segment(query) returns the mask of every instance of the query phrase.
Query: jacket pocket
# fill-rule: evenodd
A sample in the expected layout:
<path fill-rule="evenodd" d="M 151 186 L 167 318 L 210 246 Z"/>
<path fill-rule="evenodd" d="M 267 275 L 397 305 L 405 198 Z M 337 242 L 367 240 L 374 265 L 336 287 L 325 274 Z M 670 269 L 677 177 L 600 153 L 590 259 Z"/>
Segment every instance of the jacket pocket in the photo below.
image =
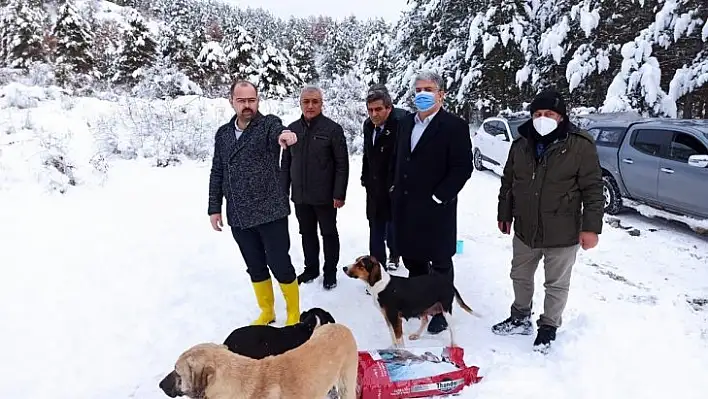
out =
<path fill-rule="evenodd" d="M 561 198 L 559 206 L 556 213 L 560 215 L 575 215 L 580 213 L 580 208 L 579 197 L 577 193 L 565 193 Z"/>
<path fill-rule="evenodd" d="M 543 245 L 548 247 L 565 246 L 570 246 L 575 244 L 579 241 L 580 225 L 580 219 L 578 214 L 548 214 L 543 216 Z"/>

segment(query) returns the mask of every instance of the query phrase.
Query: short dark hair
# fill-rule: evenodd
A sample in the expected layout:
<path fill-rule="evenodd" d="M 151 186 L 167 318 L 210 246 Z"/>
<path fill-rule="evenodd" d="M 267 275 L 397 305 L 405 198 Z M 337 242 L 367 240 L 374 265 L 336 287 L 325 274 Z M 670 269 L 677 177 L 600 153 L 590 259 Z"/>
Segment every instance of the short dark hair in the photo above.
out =
<path fill-rule="evenodd" d="M 385 107 L 389 108 L 393 106 L 392 99 L 385 86 L 381 85 L 374 86 L 368 91 L 366 99 L 366 103 L 369 104 L 376 101 L 382 101 Z"/>
<path fill-rule="evenodd" d="M 234 80 L 230 87 L 229 97 L 233 96 L 234 89 L 238 86 L 247 86 L 245 85 L 251 86 L 255 91 L 257 96 L 258 94 L 258 89 L 255 84 L 247 80 L 243 79 L 238 79 Z"/>

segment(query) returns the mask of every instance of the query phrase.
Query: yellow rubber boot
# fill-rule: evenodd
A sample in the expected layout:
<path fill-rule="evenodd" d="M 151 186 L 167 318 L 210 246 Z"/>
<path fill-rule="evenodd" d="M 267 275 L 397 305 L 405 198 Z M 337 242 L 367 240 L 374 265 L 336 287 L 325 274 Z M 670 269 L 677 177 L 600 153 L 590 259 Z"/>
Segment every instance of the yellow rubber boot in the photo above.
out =
<path fill-rule="evenodd" d="M 274 300 L 274 293 L 271 279 L 267 279 L 267 280 L 255 283 L 252 283 L 259 308 L 261 309 L 261 314 L 256 320 L 251 323 L 251 325 L 267 325 L 275 321 Z"/>
<path fill-rule="evenodd" d="M 298 281 L 294 280 L 292 283 L 286 284 L 280 284 L 281 289 L 286 303 L 287 315 L 286 326 L 297 324 L 299 321 L 300 316 L 299 291 Z"/>

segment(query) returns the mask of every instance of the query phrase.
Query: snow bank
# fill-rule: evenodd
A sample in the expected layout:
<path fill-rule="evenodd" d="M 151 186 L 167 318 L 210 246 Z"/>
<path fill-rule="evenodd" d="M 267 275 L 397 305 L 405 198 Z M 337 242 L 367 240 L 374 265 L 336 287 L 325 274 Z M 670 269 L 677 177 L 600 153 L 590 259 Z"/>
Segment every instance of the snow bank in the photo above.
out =
<path fill-rule="evenodd" d="M 642 215 L 649 218 L 658 218 L 683 223 L 696 232 L 708 232 L 708 219 L 698 219 L 683 215 L 679 215 L 658 209 L 629 200 L 623 199 L 623 205 L 627 207 L 635 210 Z"/>
<path fill-rule="evenodd" d="M 65 193 L 71 186 L 100 184 L 105 180 L 112 159 L 147 159 L 154 166 L 166 166 L 190 159 L 203 161 L 209 158 L 213 149 L 213 137 L 218 127 L 229 120 L 234 112 L 226 99 L 212 99 L 196 96 L 185 96 L 163 100 L 152 100 L 129 97 L 116 97 L 112 100 L 84 97 L 71 97 L 55 86 L 41 87 L 14 82 L 0 88 L 0 152 L 0 190 L 19 184 L 39 184 L 42 188 Z M 286 125 L 299 116 L 296 102 L 261 101 L 260 112 L 277 114 Z"/>

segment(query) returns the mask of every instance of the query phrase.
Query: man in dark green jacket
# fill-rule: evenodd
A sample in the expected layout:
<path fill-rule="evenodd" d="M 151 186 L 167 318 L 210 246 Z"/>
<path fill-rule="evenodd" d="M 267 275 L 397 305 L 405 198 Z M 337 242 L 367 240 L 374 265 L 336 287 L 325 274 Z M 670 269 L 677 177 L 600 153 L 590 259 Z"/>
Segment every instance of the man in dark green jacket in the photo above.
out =
<path fill-rule="evenodd" d="M 514 230 L 511 276 L 515 297 L 509 318 L 493 326 L 493 332 L 500 335 L 520 334 L 529 335 L 534 332 L 530 319 L 534 289 L 534 275 L 540 261 L 544 257 L 545 281 L 544 311 L 538 321 L 538 331 L 534 346 L 535 350 L 544 351 L 555 338 L 557 328 L 561 325 L 563 312 L 567 301 L 572 270 L 579 246 L 586 250 L 595 247 L 602 229 L 604 197 L 600 165 L 594 140 L 589 134 L 573 125 L 568 119 L 565 103 L 558 92 L 546 91 L 539 94 L 530 105 L 532 119 L 519 127 L 520 137 L 512 143 L 502 179 L 498 200 L 498 228 L 505 234 L 510 234 L 512 225 Z"/>

